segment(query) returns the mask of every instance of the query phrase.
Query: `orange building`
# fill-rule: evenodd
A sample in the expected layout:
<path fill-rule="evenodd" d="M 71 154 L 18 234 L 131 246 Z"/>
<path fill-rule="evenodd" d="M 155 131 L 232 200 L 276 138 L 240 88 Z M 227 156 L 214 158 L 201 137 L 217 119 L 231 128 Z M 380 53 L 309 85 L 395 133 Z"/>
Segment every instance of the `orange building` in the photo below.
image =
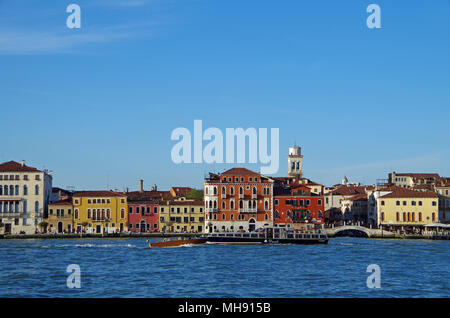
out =
<path fill-rule="evenodd" d="M 267 226 L 273 226 L 273 208 L 272 204 L 273 186 L 274 181 L 270 178 L 245 168 L 233 168 L 220 174 L 210 173 L 208 178 L 205 179 L 204 190 L 205 212 L 205 228 L 207 232 L 239 231 L 240 230 L 250 231 Z"/>

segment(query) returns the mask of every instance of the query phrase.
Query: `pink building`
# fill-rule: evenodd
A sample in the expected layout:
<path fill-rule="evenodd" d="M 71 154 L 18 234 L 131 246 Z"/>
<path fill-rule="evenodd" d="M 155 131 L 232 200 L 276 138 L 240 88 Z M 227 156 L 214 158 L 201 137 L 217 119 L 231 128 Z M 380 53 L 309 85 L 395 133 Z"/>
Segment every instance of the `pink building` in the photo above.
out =
<path fill-rule="evenodd" d="M 138 200 L 134 201 L 129 199 L 128 204 L 128 216 L 129 230 L 135 233 L 142 232 L 140 233 L 149 232 L 159 232 L 159 205 L 157 201 L 146 201 Z"/>

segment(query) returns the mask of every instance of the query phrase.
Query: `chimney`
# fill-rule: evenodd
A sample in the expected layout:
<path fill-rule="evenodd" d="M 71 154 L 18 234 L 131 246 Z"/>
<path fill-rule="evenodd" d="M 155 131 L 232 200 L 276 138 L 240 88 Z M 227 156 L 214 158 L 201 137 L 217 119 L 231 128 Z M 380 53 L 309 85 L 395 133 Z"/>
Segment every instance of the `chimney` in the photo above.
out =
<path fill-rule="evenodd" d="M 143 181 L 141 178 L 140 183 L 140 191 L 142 194 L 143 190 Z"/>
<path fill-rule="evenodd" d="M 25 166 L 25 160 L 23 160 L 22 159 L 21 164 L 22 167 Z"/>

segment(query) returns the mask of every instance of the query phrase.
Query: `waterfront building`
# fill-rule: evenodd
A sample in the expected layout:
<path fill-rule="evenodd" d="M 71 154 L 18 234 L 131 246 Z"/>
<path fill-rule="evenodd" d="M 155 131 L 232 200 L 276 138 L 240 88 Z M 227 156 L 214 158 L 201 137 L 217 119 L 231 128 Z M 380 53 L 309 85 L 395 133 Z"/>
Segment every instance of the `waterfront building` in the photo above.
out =
<path fill-rule="evenodd" d="M 312 192 L 312 189 L 302 184 L 296 185 L 282 187 L 278 186 L 274 188 L 273 207 L 274 211 L 273 216 L 275 226 L 306 230 L 322 226 L 324 222 L 324 200 L 323 196 Z"/>
<path fill-rule="evenodd" d="M 388 174 L 388 180 L 389 184 L 401 187 L 408 188 L 412 188 L 418 185 L 425 185 L 430 184 L 428 185 L 436 184 L 440 182 L 440 178 L 439 174 L 435 173 L 399 173 L 393 172 Z"/>
<path fill-rule="evenodd" d="M 367 195 L 367 192 L 375 188 L 372 186 L 361 186 L 347 185 L 339 184 L 334 186 L 330 189 L 324 195 L 326 218 L 327 223 L 338 223 L 346 221 L 344 214 L 346 210 L 346 206 L 343 206 L 343 202 L 349 200 L 349 199 L 358 195 Z M 359 211 L 358 214 L 364 214 L 364 211 Z M 347 221 L 351 221 L 353 218 L 347 218 Z M 368 217 L 364 217 L 364 219 L 368 219 Z M 349 212 L 348 216 L 352 215 Z M 346 204 L 350 204 L 347 201 Z M 367 209 L 366 212 L 367 215 Z"/>
<path fill-rule="evenodd" d="M 435 185 L 435 190 L 439 198 L 439 221 L 443 223 L 450 223 L 450 178 L 445 178 L 447 179 L 441 179 L 440 183 Z"/>
<path fill-rule="evenodd" d="M 3 226 L 4 233 L 15 234 L 23 233 L 28 234 L 34 234 L 42 229 L 39 225 L 43 220 L 44 214 L 47 211 L 52 189 L 52 172 L 45 169 L 41 170 L 26 165 L 24 160 L 20 163 L 14 161 L 10 161 L 0 164 L 0 222 Z"/>
<path fill-rule="evenodd" d="M 353 223 L 354 224 L 364 225 L 368 225 L 368 197 L 366 193 L 362 193 L 350 197 L 342 199 L 341 204 L 341 214 L 344 221 Z"/>
<path fill-rule="evenodd" d="M 396 186 L 392 186 L 375 192 L 382 192 L 375 198 L 376 220 L 376 224 L 393 229 L 401 227 L 404 230 L 410 228 L 420 228 L 425 225 L 438 222 L 438 197 L 436 193 L 431 191 L 416 191 Z"/>
<path fill-rule="evenodd" d="M 204 231 L 205 221 L 204 202 L 200 200 L 195 200 L 184 197 L 179 197 L 179 198 L 163 201 L 160 205 L 160 213 L 159 217 L 160 231 L 164 232 L 181 233 L 203 233 Z"/>
<path fill-rule="evenodd" d="M 127 205 L 128 203 L 128 229 L 132 232 L 136 233 L 155 232 L 159 232 L 159 201 L 138 200 L 134 200 L 128 196 Z"/>
<path fill-rule="evenodd" d="M 239 230 L 250 231 L 267 226 L 273 226 L 273 186 L 274 180 L 270 178 L 245 168 L 233 168 L 221 173 L 209 173 L 204 183 L 205 221 L 206 232 L 238 231 Z"/>
<path fill-rule="evenodd" d="M 68 199 L 62 200 L 55 202 L 49 204 L 47 217 L 43 221 L 47 223 L 45 231 L 49 233 L 70 233 L 74 232 L 73 221 L 73 209 L 72 198 Z"/>
<path fill-rule="evenodd" d="M 80 191 L 73 194 L 74 224 L 75 230 L 79 232 L 84 230 L 88 233 L 114 233 L 127 231 L 128 214 L 127 213 L 127 198 L 126 194 L 112 191 Z"/>

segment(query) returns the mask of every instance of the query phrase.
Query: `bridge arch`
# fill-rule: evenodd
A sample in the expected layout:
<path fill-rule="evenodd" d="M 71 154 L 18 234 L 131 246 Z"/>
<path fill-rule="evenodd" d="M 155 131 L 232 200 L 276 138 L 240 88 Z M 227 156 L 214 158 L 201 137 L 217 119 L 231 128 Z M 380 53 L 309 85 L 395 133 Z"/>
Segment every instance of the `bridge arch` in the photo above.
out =
<path fill-rule="evenodd" d="M 355 237 L 363 237 L 368 238 L 372 235 L 371 234 L 370 230 L 366 228 L 358 226 L 342 226 L 344 227 L 336 228 L 333 235 L 336 237 L 350 236 Z"/>

